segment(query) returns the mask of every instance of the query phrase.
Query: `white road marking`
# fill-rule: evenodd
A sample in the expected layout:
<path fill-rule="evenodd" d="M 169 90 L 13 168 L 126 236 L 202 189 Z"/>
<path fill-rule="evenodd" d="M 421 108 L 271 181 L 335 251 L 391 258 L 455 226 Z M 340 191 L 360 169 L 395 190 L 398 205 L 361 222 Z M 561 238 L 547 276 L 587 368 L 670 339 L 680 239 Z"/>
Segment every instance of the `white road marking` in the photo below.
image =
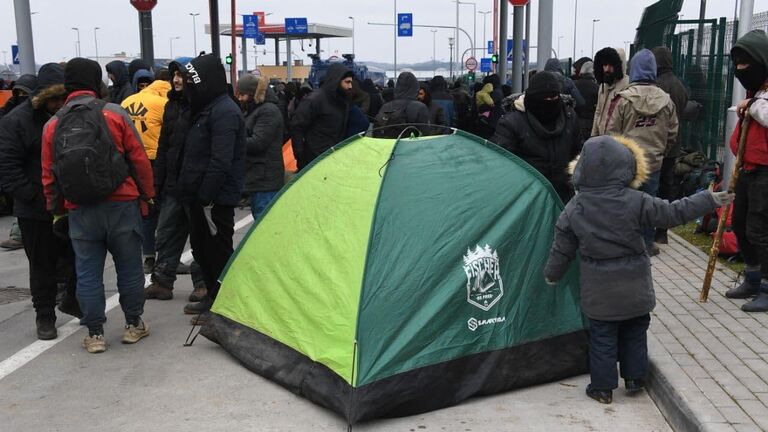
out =
<path fill-rule="evenodd" d="M 47 341 L 38 340 L 17 352 L 0 363 L 0 381 L 46 351 L 81 329 L 78 318 L 75 318 L 58 328 L 58 336 L 56 339 Z M 119 294 L 114 294 L 106 300 L 105 314 L 119 305 Z M 235 223 L 234 231 L 238 231 L 252 222 L 253 218 L 250 214 Z M 192 256 L 191 251 L 187 250 L 182 256 L 182 261 L 186 262 L 185 258 L 191 262 Z M 146 275 L 145 280 L 145 287 L 149 285 L 150 281 L 150 275 Z"/>

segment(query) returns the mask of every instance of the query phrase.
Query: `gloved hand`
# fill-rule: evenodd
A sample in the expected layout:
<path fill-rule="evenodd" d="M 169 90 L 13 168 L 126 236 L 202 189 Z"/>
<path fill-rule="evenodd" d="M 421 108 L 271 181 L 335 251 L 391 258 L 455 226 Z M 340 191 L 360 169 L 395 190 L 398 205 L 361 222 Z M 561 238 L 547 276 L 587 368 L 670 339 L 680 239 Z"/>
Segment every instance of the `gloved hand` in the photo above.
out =
<path fill-rule="evenodd" d="M 53 221 L 52 230 L 54 234 L 59 238 L 66 241 L 69 237 L 69 226 L 68 217 L 67 213 L 62 215 L 53 215 Z"/>
<path fill-rule="evenodd" d="M 725 191 L 721 192 L 714 192 L 710 190 L 709 192 L 711 195 L 717 207 L 722 207 L 732 203 L 735 198 L 735 193 Z"/>

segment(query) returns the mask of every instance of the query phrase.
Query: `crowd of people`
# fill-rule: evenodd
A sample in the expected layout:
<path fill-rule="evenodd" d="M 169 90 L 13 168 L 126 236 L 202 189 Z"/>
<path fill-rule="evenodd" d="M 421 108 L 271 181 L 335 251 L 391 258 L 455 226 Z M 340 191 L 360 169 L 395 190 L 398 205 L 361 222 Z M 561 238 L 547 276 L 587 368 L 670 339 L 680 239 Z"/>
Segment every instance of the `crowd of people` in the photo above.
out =
<path fill-rule="evenodd" d="M 453 128 L 469 131 L 510 151 L 541 173 L 564 203 L 546 273 L 547 283 L 556 284 L 580 251 L 582 307 L 590 321 L 591 397 L 608 404 L 617 385 L 617 360 L 630 392 L 643 388 L 647 367 L 646 333 L 654 300 L 649 257 L 659 253 L 659 243 L 666 243 L 666 229 L 730 203 L 732 193 L 706 191 L 676 202 L 664 201 L 676 196 L 671 168 L 680 151 L 680 122 L 689 95 L 685 86 L 672 72 L 672 54 L 666 46 L 636 52 L 627 67 L 624 50 L 607 47 L 575 62 L 572 77 L 566 76 L 559 60 L 550 58 L 543 71 L 531 75 L 526 91 L 518 95 L 495 73 L 470 86 L 460 78 L 450 84 L 442 75 L 422 82 L 406 71 L 380 89 L 340 63 L 330 66 L 319 89 L 247 75 L 231 87 L 219 57 L 202 54 L 185 64 L 175 61 L 155 73 L 144 62 L 110 62 L 105 69 L 112 86 L 105 86 L 99 63 L 83 58 L 43 65 L 36 76 L 24 75 L 13 85 L 13 96 L 0 113 L 0 188 L 12 201 L 28 263 L 38 339 L 57 338 L 55 309 L 80 318 L 89 331 L 82 344 L 90 354 L 106 351 L 103 273 L 107 251 L 114 259 L 125 326 L 122 343 L 135 343 L 149 334 L 149 326 L 142 318 L 145 299 L 172 300 L 177 273 L 191 272 L 194 289 L 184 310 L 196 325 L 206 322 L 219 288 L 218 279 L 233 252 L 235 207 L 245 202 L 258 219 L 287 182 L 283 149 L 288 140 L 300 172 L 337 143 L 357 134 L 394 138 L 452 133 Z M 745 283 L 727 293 L 727 297 L 751 299 L 742 309 L 749 312 L 768 312 L 768 145 L 765 130 L 768 125 L 768 36 L 755 30 L 739 40 L 732 52 L 737 78 L 748 91 L 748 98 L 738 105 L 739 116 L 751 117 L 742 174 L 736 190 L 733 223 L 747 266 Z M 188 269 L 179 261 L 188 238 L 194 259 Z M 731 143 L 737 152 L 739 127 Z M 151 284 L 144 288 L 144 274 L 150 274 Z"/>

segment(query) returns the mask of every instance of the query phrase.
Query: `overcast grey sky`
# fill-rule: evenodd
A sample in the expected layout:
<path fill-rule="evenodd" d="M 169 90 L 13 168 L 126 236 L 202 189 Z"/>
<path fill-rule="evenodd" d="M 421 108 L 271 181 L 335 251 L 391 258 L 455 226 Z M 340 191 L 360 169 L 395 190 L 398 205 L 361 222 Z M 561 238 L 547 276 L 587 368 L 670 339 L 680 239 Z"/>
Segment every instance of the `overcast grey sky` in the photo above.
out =
<path fill-rule="evenodd" d="M 139 53 L 139 34 L 137 13 L 127 0 L 30 0 L 33 24 L 36 62 L 60 61 L 75 56 L 76 33 L 71 27 L 80 27 L 82 56 L 95 56 L 93 27 L 100 27 L 98 34 L 99 55 L 104 56 L 123 51 L 129 54 Z M 390 62 L 393 57 L 392 27 L 370 26 L 367 22 L 393 22 L 393 0 L 281 0 L 237 1 L 239 14 L 263 11 L 273 14 L 266 19 L 268 23 L 282 23 L 285 17 L 308 17 L 308 21 L 343 26 L 351 26 L 350 16 L 355 17 L 357 59 Z M 588 55 L 591 50 L 592 20 L 596 18 L 595 49 L 605 46 L 623 46 L 623 42 L 632 40 L 643 9 L 654 2 L 649 0 L 580 0 L 578 9 L 577 56 Z M 170 38 L 180 36 L 174 43 L 174 56 L 193 55 L 193 27 L 190 12 L 201 13 L 197 20 L 197 49 L 210 51 L 210 37 L 204 34 L 204 26 L 208 21 L 208 0 L 160 0 L 153 12 L 155 57 L 169 57 Z M 413 12 L 415 24 L 455 25 L 455 3 L 451 0 L 398 0 L 398 12 Z M 557 49 L 559 35 L 561 58 L 573 53 L 574 0 L 554 0 L 553 48 Z M 426 61 L 432 58 L 433 38 L 429 28 L 414 28 L 414 37 L 398 39 L 398 63 Z M 6 51 L 10 61 L 10 45 L 16 42 L 16 34 L 12 0 L 4 0 L 6 4 L 0 23 L 0 51 Z M 735 0 L 709 0 L 707 17 L 733 17 Z M 323 43 L 324 56 L 352 52 L 352 39 L 336 39 Z M 449 59 L 448 38 L 453 31 L 440 29 L 436 35 L 438 59 Z M 473 9 L 471 5 L 460 5 L 460 26 L 473 34 Z M 682 11 L 684 19 L 697 18 L 700 1 L 686 0 Z M 537 14 L 537 1 L 533 0 L 531 44 L 536 44 Z M 229 22 L 230 1 L 220 0 L 220 16 L 223 23 Z M 475 0 L 478 11 L 492 10 L 492 0 Z M 755 0 L 755 12 L 768 10 L 768 0 Z M 477 14 L 476 19 L 478 40 L 482 40 L 483 28 L 482 15 Z M 230 41 L 222 37 L 221 44 L 223 54 L 229 53 Z M 492 23 L 490 13 L 487 22 L 487 39 L 491 39 Z M 259 61 L 274 59 L 274 54 L 268 53 L 265 59 L 261 54 Z M 469 47 L 469 42 L 463 37 L 461 43 L 462 50 Z M 303 56 L 299 47 L 294 46 L 293 51 Z M 266 49 L 271 52 L 275 47 L 269 44 Z"/>

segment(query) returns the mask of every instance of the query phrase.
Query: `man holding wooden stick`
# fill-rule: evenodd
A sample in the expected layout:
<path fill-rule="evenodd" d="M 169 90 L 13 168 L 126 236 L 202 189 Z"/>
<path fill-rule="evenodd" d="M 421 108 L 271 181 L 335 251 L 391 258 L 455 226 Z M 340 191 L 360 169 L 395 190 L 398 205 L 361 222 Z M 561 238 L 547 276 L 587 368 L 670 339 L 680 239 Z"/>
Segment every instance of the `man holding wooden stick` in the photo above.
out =
<path fill-rule="evenodd" d="M 727 298 L 742 299 L 755 298 L 742 306 L 744 312 L 768 312 L 768 90 L 768 36 L 761 30 L 753 30 L 738 40 L 731 51 L 731 57 L 736 67 L 735 76 L 747 91 L 747 98 L 738 104 L 737 113 L 741 119 L 747 114 L 751 117 L 748 126 L 741 168 L 735 190 L 736 196 L 734 203 L 732 223 L 746 265 L 744 282 L 739 286 L 726 292 Z M 738 154 L 739 138 L 742 126 L 740 122 L 730 139 L 730 146 L 734 154 Z"/>

